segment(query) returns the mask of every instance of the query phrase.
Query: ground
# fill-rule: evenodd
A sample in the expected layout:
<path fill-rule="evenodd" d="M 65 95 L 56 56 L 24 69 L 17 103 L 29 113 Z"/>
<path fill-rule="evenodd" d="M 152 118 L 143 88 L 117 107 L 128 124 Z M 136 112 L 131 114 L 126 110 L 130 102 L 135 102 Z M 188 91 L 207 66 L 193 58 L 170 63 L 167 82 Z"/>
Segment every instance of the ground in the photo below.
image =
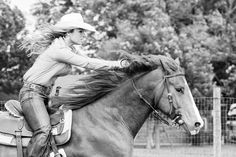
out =
<path fill-rule="evenodd" d="M 214 157 L 213 152 L 213 146 L 195 146 L 197 147 L 189 146 L 180 146 L 164 147 L 164 146 L 160 148 L 160 152 L 154 149 L 147 150 L 149 149 L 134 149 L 133 157 Z M 235 157 L 236 151 L 236 146 L 235 144 L 232 144 L 228 145 L 224 145 L 222 146 L 221 157 Z"/>

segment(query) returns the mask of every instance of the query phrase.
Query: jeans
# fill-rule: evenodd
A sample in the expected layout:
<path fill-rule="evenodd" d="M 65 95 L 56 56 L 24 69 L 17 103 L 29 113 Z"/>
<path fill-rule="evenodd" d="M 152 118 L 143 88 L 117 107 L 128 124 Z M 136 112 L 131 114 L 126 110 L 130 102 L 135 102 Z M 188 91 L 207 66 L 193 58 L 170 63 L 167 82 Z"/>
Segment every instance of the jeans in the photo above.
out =
<path fill-rule="evenodd" d="M 50 147 L 49 147 L 51 140 L 51 129 L 50 118 L 45 104 L 47 104 L 48 100 L 48 95 L 38 89 L 33 89 L 23 86 L 21 90 L 20 91 L 19 98 L 22 108 L 25 119 L 31 128 L 33 132 L 33 135 L 29 143 L 26 151 L 27 157 L 48 157 L 48 156 L 50 152 Z"/>

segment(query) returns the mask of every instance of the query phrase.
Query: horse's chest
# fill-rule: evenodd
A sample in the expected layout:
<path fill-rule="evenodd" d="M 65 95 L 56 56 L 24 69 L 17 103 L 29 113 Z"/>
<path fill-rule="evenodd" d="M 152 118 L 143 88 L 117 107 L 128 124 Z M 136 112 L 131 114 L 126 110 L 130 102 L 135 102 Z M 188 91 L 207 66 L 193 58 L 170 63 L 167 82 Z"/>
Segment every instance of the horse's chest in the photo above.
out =
<path fill-rule="evenodd" d="M 111 129 L 111 128 L 108 130 L 104 128 L 98 127 L 100 128 L 80 128 L 81 130 L 76 134 L 77 138 L 73 138 L 78 140 L 73 142 L 73 143 L 77 143 L 75 145 L 76 148 L 75 148 L 77 156 L 90 157 L 131 157 L 133 144 L 129 137 L 126 133 Z"/>

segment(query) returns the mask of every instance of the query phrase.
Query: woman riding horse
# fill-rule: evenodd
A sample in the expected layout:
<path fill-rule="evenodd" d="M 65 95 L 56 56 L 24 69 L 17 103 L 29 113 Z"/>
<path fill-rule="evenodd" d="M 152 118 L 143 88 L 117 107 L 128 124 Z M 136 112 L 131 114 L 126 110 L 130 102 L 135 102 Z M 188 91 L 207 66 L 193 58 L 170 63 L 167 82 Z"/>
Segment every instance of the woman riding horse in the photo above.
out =
<path fill-rule="evenodd" d="M 24 116 L 34 133 L 27 149 L 27 156 L 34 157 L 48 156 L 50 150 L 48 146 L 51 142 L 51 130 L 50 119 L 47 111 L 45 105 L 48 101 L 48 96 L 53 85 L 56 79 L 61 76 L 66 75 L 71 72 L 71 65 L 79 66 L 83 68 L 92 69 L 102 68 L 106 69 L 115 68 L 123 68 L 128 63 L 124 60 L 120 61 L 107 61 L 99 59 L 84 57 L 80 52 L 75 49 L 74 45 L 82 45 L 86 42 L 87 33 L 96 31 L 94 27 L 84 22 L 82 16 L 78 13 L 71 13 L 63 16 L 55 25 L 45 29 L 38 34 L 34 34 L 29 40 L 25 40 L 21 47 L 30 51 L 30 55 L 35 54 L 39 55 L 31 68 L 23 75 L 24 84 L 19 95 L 20 102 L 23 110 Z"/>
<path fill-rule="evenodd" d="M 203 122 L 195 103 L 181 68 L 173 59 L 162 56 L 151 55 L 147 56 L 135 56 L 130 61 L 130 65 L 124 69 L 108 70 L 95 70 L 95 72 L 82 78 L 79 76 L 74 76 L 73 82 L 68 78 L 70 84 L 66 87 L 62 85 L 61 92 L 53 100 L 59 99 L 50 105 L 64 105 L 60 108 L 69 108 L 73 109 L 71 137 L 69 141 L 63 145 L 58 146 L 62 153 L 64 151 L 67 157 L 81 156 L 86 157 L 131 157 L 133 148 L 134 138 L 146 120 L 152 112 L 156 113 L 157 117 L 167 124 L 171 124 L 181 126 L 192 135 L 197 134 L 203 125 Z M 16 157 L 17 153 L 16 148 L 0 141 L 0 157 Z M 9 139 L 9 135 L 0 134 L 0 139 Z M 14 141 L 14 137 L 10 136 L 10 141 Z M 160 113 L 167 115 L 164 118 Z M 0 113 L 0 119 L 4 116 Z"/>

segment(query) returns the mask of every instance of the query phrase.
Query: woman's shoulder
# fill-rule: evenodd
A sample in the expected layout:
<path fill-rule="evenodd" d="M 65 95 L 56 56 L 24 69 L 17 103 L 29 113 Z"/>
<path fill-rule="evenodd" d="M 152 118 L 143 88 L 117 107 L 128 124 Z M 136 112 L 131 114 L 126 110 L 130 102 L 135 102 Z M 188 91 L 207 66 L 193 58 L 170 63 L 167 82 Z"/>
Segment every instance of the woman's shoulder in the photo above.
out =
<path fill-rule="evenodd" d="M 66 44 L 63 38 L 59 37 L 61 38 L 56 38 L 53 42 L 50 47 L 56 48 L 59 49 L 69 49 L 69 48 Z"/>
<path fill-rule="evenodd" d="M 53 42 L 48 48 L 45 52 L 44 55 L 47 57 L 49 57 L 55 60 L 61 60 L 65 58 L 70 58 L 74 56 L 72 56 L 73 54 L 71 48 L 66 45 L 64 40 L 62 39 L 55 39 Z"/>
<path fill-rule="evenodd" d="M 58 53 L 63 52 L 71 50 L 70 49 L 65 43 L 63 39 L 55 39 L 51 45 L 47 48 L 46 53 L 55 54 L 53 53 Z"/>

